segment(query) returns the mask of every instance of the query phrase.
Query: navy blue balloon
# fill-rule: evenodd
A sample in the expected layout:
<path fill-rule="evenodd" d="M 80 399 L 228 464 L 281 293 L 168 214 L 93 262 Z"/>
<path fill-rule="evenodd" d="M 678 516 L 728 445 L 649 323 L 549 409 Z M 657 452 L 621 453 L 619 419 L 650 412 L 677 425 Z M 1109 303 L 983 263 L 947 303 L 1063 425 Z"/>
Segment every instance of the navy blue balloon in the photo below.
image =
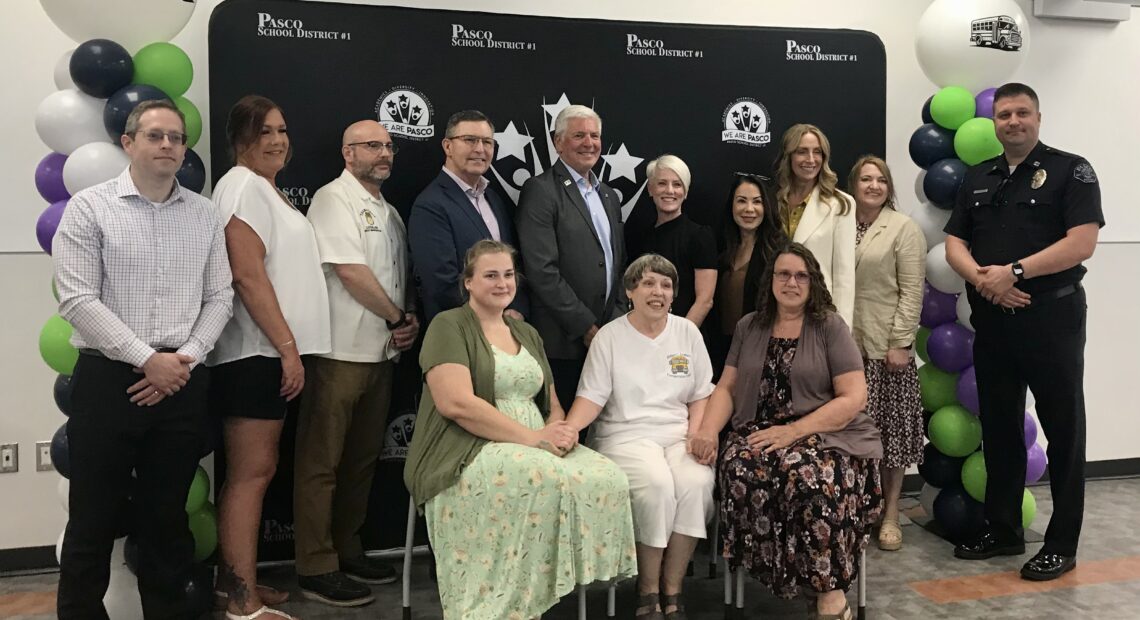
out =
<path fill-rule="evenodd" d="M 934 516 L 939 525 L 945 530 L 949 539 L 953 541 L 960 541 L 972 537 L 985 526 L 984 505 L 970 497 L 961 485 L 942 489 L 934 501 Z"/>
<path fill-rule="evenodd" d="M 955 158 L 948 158 L 937 161 L 928 168 L 923 181 L 923 191 L 929 201 L 937 207 L 948 210 L 953 209 L 959 188 L 963 182 L 968 166 L 960 160 Z"/>
<path fill-rule="evenodd" d="M 71 376 L 67 375 L 59 375 L 55 381 L 53 389 L 53 396 L 59 410 L 66 416 L 71 416 L 72 400 L 72 387 Z"/>
<path fill-rule="evenodd" d="M 53 436 L 50 448 L 50 455 L 55 469 L 65 478 L 70 478 L 70 470 L 69 447 L 67 432 L 67 422 L 59 427 Z"/>
<path fill-rule="evenodd" d="M 117 145 L 120 138 L 124 131 L 128 116 L 139 103 L 148 100 L 170 99 L 164 92 L 153 86 L 142 84 L 132 84 L 118 90 L 108 98 L 104 109 L 103 118 L 105 129 Z"/>
<path fill-rule="evenodd" d="M 942 159 L 953 158 L 957 156 L 954 147 L 954 132 L 944 128 L 934 123 L 928 123 L 919 127 L 912 135 L 909 142 L 909 151 L 912 161 L 921 168 L 926 168 Z"/>
<path fill-rule="evenodd" d="M 118 43 L 105 39 L 92 39 L 81 44 L 77 47 L 70 58 L 69 67 L 70 76 L 79 90 L 96 98 L 107 98 L 131 82 L 134 72 L 133 61 L 128 51 Z"/>
<path fill-rule="evenodd" d="M 203 161 L 192 149 L 187 149 L 185 155 L 184 161 L 176 176 L 177 180 L 183 187 L 192 191 L 200 193 L 205 186 L 206 178 L 206 173 Z"/>
<path fill-rule="evenodd" d="M 928 442 L 924 448 L 924 462 L 918 466 L 919 473 L 924 481 L 935 487 L 946 488 L 961 484 L 961 471 L 965 458 L 953 457 L 944 454 Z"/>
<path fill-rule="evenodd" d="M 930 111 L 930 108 L 933 97 L 932 94 L 924 103 L 921 112 L 921 116 L 923 123 L 934 123 L 933 118 Z"/>

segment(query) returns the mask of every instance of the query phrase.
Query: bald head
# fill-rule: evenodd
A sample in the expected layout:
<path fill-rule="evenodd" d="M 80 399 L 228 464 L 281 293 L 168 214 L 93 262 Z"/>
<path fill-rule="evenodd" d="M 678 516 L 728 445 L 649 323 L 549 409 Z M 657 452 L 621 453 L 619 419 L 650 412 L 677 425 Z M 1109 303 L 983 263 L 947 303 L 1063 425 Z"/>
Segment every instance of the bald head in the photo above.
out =
<path fill-rule="evenodd" d="M 390 176 L 394 155 L 394 146 L 387 130 L 376 120 L 362 120 L 352 124 L 345 129 L 342 140 L 342 152 L 347 170 L 375 195 L 379 194 L 380 184 Z"/>

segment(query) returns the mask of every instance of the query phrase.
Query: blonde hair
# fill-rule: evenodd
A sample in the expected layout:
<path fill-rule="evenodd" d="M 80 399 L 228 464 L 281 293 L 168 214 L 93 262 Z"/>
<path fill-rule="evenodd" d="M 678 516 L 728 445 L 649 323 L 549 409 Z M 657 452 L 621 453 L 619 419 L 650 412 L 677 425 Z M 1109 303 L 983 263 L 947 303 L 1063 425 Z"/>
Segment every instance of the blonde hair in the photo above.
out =
<path fill-rule="evenodd" d="M 846 215 L 852 206 L 837 190 L 838 176 L 830 167 L 831 148 L 828 139 L 818 127 L 810 124 L 802 123 L 791 126 L 783 135 L 781 151 L 776 164 L 777 190 L 777 201 L 782 215 L 793 205 L 789 204 L 793 174 L 791 166 L 791 157 L 805 135 L 811 133 L 818 139 L 823 156 L 821 168 L 816 180 L 821 199 L 827 201 L 836 201 L 840 204 L 839 215 Z"/>
<path fill-rule="evenodd" d="M 894 181 L 887 163 L 881 158 L 877 156 L 869 154 L 865 154 L 856 161 L 849 174 L 847 182 L 847 187 L 850 194 L 855 195 L 855 188 L 861 174 L 861 170 L 865 165 L 870 164 L 878 168 L 881 173 L 886 179 L 888 187 L 886 199 L 883 206 L 896 210 L 897 198 Z"/>
<path fill-rule="evenodd" d="M 664 154 L 648 163 L 646 170 L 647 177 L 651 183 L 659 169 L 673 171 L 679 178 L 683 186 L 684 191 L 687 197 L 689 192 L 691 181 L 691 175 L 690 170 L 686 163 L 677 156 L 670 154 Z"/>

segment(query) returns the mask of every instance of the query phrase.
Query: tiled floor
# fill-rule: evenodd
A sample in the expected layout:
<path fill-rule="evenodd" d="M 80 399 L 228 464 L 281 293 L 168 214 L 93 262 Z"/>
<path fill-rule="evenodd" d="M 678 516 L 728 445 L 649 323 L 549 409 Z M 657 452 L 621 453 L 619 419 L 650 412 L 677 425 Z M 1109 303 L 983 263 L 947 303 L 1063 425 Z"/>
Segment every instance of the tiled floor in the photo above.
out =
<path fill-rule="evenodd" d="M 941 618 L 1029 619 L 1140 618 L 1140 533 L 1136 528 L 1140 504 L 1140 480 L 1090 481 L 1078 569 L 1063 579 L 1045 584 L 1030 584 L 1015 577 L 1016 570 L 1039 546 L 1030 544 L 1027 556 L 1002 558 L 981 562 L 954 561 L 950 544 L 914 525 L 904 526 L 905 546 L 901 552 L 885 553 L 872 547 L 868 554 L 868 618 L 879 620 Z M 36 576 L 0 578 L 0 617 L 39 620 L 54 617 L 54 574 Z M 340 618 L 400 619 L 400 583 L 376 587 L 377 603 L 357 610 L 338 610 L 308 602 L 289 602 L 282 609 L 308 620 Z M 723 579 L 707 580 L 707 556 L 697 557 L 696 576 L 686 581 L 690 620 L 723 619 Z M 774 600 L 756 583 L 747 582 L 743 618 L 805 618 L 805 602 Z M 413 619 L 437 619 L 441 616 L 437 595 L 422 558 L 413 565 Z M 543 617 L 549 620 L 571 620 L 577 617 L 577 597 L 569 596 Z M 295 584 L 291 569 L 282 567 L 263 570 L 262 582 L 288 588 Z M 588 593 L 588 614 L 591 619 L 605 618 L 606 591 L 599 586 Z M 618 618 L 631 618 L 634 594 L 631 582 L 619 586 L 617 600 Z M 1035 528 L 1043 529 L 1051 510 L 1047 487 L 1034 488 L 1040 509 Z M 903 507 L 917 504 L 911 499 Z"/>

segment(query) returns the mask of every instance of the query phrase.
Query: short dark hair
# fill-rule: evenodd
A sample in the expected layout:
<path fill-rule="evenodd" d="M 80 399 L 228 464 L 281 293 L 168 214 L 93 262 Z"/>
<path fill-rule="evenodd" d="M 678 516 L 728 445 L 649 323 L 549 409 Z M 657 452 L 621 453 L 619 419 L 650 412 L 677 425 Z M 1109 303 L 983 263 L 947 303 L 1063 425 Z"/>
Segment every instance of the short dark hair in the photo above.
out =
<path fill-rule="evenodd" d="M 1002 85 L 995 90 L 994 99 L 995 104 L 999 99 L 1008 98 L 1024 95 L 1029 97 L 1037 109 L 1040 109 L 1039 99 L 1037 93 L 1029 86 L 1023 83 L 1011 82 Z"/>
<path fill-rule="evenodd" d="M 454 129 L 459 123 L 466 122 L 486 122 L 494 133 L 495 128 L 493 122 L 483 112 L 476 110 L 462 110 L 451 115 L 447 122 L 445 132 L 445 137 L 449 138 L 454 136 Z"/>
<path fill-rule="evenodd" d="M 236 165 L 238 155 L 259 139 L 262 127 L 269 112 L 275 110 L 283 113 L 280 107 L 273 101 L 263 96 L 257 95 L 248 95 L 241 98 L 231 109 L 228 116 L 226 127 L 226 134 L 229 152 L 232 160 Z M 291 158 L 293 148 L 291 140 L 286 157 L 287 163 Z"/>
<path fill-rule="evenodd" d="M 141 117 L 145 112 L 156 109 L 165 109 L 174 112 L 180 119 L 182 123 L 184 133 L 186 127 L 184 115 L 170 99 L 162 99 L 146 100 L 140 103 L 130 112 L 125 123 L 124 134 L 132 136 L 139 131 L 139 126 Z"/>

